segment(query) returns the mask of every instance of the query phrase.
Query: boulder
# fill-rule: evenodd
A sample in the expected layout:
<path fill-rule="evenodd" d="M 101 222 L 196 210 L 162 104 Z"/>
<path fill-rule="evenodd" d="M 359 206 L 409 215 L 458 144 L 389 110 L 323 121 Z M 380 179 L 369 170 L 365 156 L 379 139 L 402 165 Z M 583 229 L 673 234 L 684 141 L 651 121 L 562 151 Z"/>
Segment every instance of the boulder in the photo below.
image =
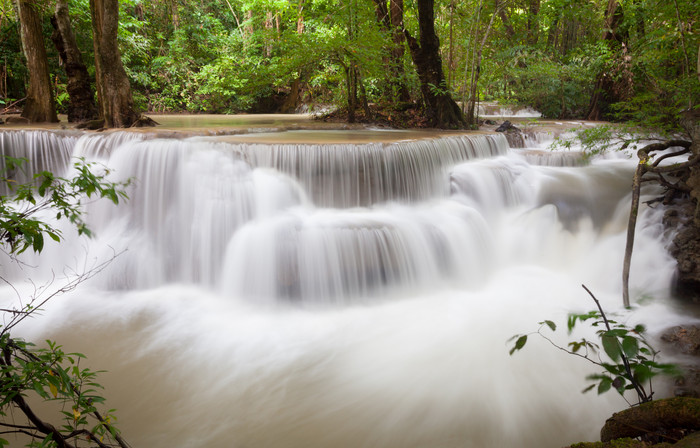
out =
<path fill-rule="evenodd" d="M 513 125 L 511 122 L 506 120 L 494 131 L 499 132 L 521 132 L 521 130 Z"/>
<path fill-rule="evenodd" d="M 615 414 L 607 420 L 601 431 L 601 441 L 606 442 L 616 439 L 628 437 L 642 437 L 678 440 L 693 432 L 700 430 L 700 399 L 696 398 L 676 397 L 648 402 L 625 410 Z M 659 443 L 665 440 L 658 440 Z"/>

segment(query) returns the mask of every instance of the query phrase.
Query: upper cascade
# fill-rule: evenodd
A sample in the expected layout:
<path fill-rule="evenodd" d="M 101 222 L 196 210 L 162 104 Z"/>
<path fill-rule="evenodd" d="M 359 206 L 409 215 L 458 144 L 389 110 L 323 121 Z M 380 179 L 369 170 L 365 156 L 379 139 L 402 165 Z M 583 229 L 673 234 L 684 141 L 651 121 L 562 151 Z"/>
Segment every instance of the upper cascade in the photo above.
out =
<path fill-rule="evenodd" d="M 314 204 L 321 207 L 349 208 L 393 201 L 414 202 L 449 195 L 448 169 L 457 164 L 472 159 L 493 157 L 505 154 L 509 148 L 505 137 L 499 134 L 453 135 L 435 138 L 369 144 L 339 143 L 290 144 L 286 143 L 237 143 L 210 137 L 160 138 L 158 133 L 127 132 L 89 133 L 41 130 L 0 132 L 0 153 L 14 157 L 26 157 L 30 161 L 26 170 L 28 176 L 43 170 L 64 174 L 72 157 L 103 162 L 110 166 L 108 159 L 140 141 L 139 151 L 148 151 L 154 144 L 166 165 L 172 163 L 167 147 L 175 151 L 202 150 L 215 150 L 229 154 L 236 159 L 242 159 L 253 168 L 270 168 L 290 176 L 298 181 Z M 151 158 L 150 162 L 157 165 L 158 161 Z"/>
<path fill-rule="evenodd" d="M 506 138 L 502 135 L 479 134 L 475 135 L 463 135 L 388 143 L 354 144 L 264 144 L 247 143 L 231 144 L 234 148 L 242 153 L 253 167 L 273 168 L 297 179 L 303 186 L 315 204 L 322 207 L 348 208 L 392 201 L 416 202 L 449 194 L 449 169 L 458 163 L 477 158 L 488 158 L 506 154 L 509 149 Z"/>

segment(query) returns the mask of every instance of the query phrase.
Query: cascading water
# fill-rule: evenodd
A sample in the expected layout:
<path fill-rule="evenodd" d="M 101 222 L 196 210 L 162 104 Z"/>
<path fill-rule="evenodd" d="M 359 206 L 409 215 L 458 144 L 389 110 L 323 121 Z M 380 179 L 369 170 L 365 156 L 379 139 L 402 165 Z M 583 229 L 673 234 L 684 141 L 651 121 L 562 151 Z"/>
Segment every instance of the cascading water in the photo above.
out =
<path fill-rule="evenodd" d="M 65 230 L 67 240 L 28 262 L 38 272 L 11 272 L 3 260 L 4 275 L 24 292 L 23 274 L 39 283 L 69 269 L 85 269 L 120 252 L 105 271 L 73 293 L 53 299 L 44 314 L 18 329 L 29 339 L 55 338 L 70 351 L 84 352 L 94 368 L 109 370 L 102 376 L 110 406 L 118 408 L 122 432 L 134 446 L 163 447 L 560 447 L 579 440 L 594 440 L 605 418 L 625 404 L 616 396 L 581 395 L 588 366 L 536 340 L 522 353 L 509 358 L 507 338 L 533 330 L 542 319 L 562 320 L 569 311 L 585 311 L 593 307 L 580 285 L 585 282 L 611 312 L 620 307 L 620 278 L 633 160 L 600 159 L 585 167 L 551 166 L 525 150 L 508 150 L 504 136 L 475 135 L 368 144 L 272 144 L 234 142 L 224 137 L 157 138 L 149 134 L 68 135 L 35 131 L 0 133 L 0 149 L 6 154 L 21 148 L 40 148 L 38 157 L 61 154 L 43 165 L 56 171 L 69 170 L 68 154 L 102 162 L 120 178 L 134 177 L 129 203 L 116 207 L 99 202 L 89 206 L 89 224 L 98 237 L 88 242 Z M 655 331 L 677 319 L 667 298 L 673 269 L 657 210 L 646 209 L 639 227 L 632 276 L 633 294 L 655 296 L 632 315 Z M 4 289 L 4 301 L 14 300 L 13 290 Z M 556 156 L 567 166 L 571 156 Z"/>

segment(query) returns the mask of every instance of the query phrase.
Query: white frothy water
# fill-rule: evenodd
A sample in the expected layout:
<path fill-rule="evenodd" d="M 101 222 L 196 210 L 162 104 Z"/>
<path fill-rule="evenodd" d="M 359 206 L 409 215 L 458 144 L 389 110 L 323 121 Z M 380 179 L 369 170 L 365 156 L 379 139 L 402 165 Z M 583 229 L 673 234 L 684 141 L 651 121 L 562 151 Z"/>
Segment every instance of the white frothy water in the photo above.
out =
<path fill-rule="evenodd" d="M 605 418 L 625 404 L 619 397 L 581 394 L 589 366 L 534 339 L 522 353 L 509 357 L 507 339 L 515 334 L 532 331 L 543 318 L 563 322 L 567 313 L 594 308 L 579 284 L 586 283 L 610 311 L 619 310 L 621 269 L 633 160 L 599 160 L 586 167 L 535 166 L 522 151 L 508 151 L 503 137 L 475 136 L 423 141 L 362 145 L 280 145 L 234 144 L 208 139 L 152 139 L 118 134 L 109 141 L 86 135 L 72 143 L 76 154 L 95 158 L 111 168 L 119 178 L 135 177 L 127 205 L 90 204 L 89 222 L 98 237 L 90 242 L 70 235 L 64 245 L 52 245 L 35 261 L 38 273 L 23 272 L 37 282 L 69 266 L 78 270 L 126 249 L 104 272 L 75 292 L 52 300 L 44 314 L 19 329 L 29 339 L 56 338 L 68 350 L 87 353 L 91 367 L 109 370 L 102 376 L 110 406 L 118 409 L 121 430 L 133 446 L 164 447 L 560 447 L 579 440 L 595 440 Z M 667 254 L 658 210 L 645 209 L 639 227 L 632 274 L 632 295 L 657 297 L 627 318 L 642 319 L 654 330 L 678 320 L 668 300 L 673 264 Z M 64 139 L 46 132 L 21 134 L 27 141 Z M 7 273 L 21 289 L 25 286 L 17 272 Z M 5 301 L 14 299 L 10 290 L 3 290 Z"/>

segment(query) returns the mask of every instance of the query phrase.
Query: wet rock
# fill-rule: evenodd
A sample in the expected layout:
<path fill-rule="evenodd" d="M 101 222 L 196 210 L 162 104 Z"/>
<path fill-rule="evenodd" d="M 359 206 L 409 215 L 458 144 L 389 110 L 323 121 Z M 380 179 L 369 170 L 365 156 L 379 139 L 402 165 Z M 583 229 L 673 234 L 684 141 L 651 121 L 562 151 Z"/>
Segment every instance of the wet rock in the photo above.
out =
<path fill-rule="evenodd" d="M 700 327 L 693 325 L 689 326 L 676 326 L 669 329 L 661 336 L 661 340 L 671 344 L 683 354 L 695 356 L 700 356 Z"/>
<path fill-rule="evenodd" d="M 104 126 L 105 121 L 103 119 L 99 119 L 97 120 L 93 120 L 82 122 L 75 126 L 77 128 L 75 129 L 97 130 L 102 129 Z"/>
<path fill-rule="evenodd" d="M 10 116 L 5 119 L 5 123 L 8 124 L 28 124 L 30 123 L 29 119 L 19 116 Z"/>
<path fill-rule="evenodd" d="M 510 121 L 504 121 L 499 127 L 494 130 L 497 132 L 503 132 L 511 148 L 523 148 L 525 147 L 523 134 L 521 130 L 513 125 Z"/>
<path fill-rule="evenodd" d="M 675 237 L 670 251 L 677 261 L 677 265 L 673 288 L 676 296 L 695 302 L 700 302 L 700 229 L 692 221 L 685 224 Z"/>
<path fill-rule="evenodd" d="M 513 125 L 511 122 L 506 120 L 494 131 L 499 132 L 521 132 L 521 130 Z"/>
<path fill-rule="evenodd" d="M 688 326 L 676 326 L 668 329 L 660 337 L 661 341 L 667 345 L 669 349 L 681 354 L 697 358 L 697 362 L 690 361 L 684 364 L 680 364 L 681 375 L 675 378 L 673 392 L 676 397 L 700 397 L 700 327 L 693 325 Z"/>
<path fill-rule="evenodd" d="M 154 127 L 160 124 L 151 118 L 145 115 L 141 115 L 138 120 L 137 120 L 133 123 L 131 127 Z"/>
<path fill-rule="evenodd" d="M 696 204 L 687 198 L 676 200 L 668 208 L 664 215 L 663 222 L 666 227 L 678 231 L 669 250 L 670 254 L 678 261 L 673 282 L 673 292 L 677 297 L 695 302 L 700 302 L 700 227 L 694 219 Z"/>

